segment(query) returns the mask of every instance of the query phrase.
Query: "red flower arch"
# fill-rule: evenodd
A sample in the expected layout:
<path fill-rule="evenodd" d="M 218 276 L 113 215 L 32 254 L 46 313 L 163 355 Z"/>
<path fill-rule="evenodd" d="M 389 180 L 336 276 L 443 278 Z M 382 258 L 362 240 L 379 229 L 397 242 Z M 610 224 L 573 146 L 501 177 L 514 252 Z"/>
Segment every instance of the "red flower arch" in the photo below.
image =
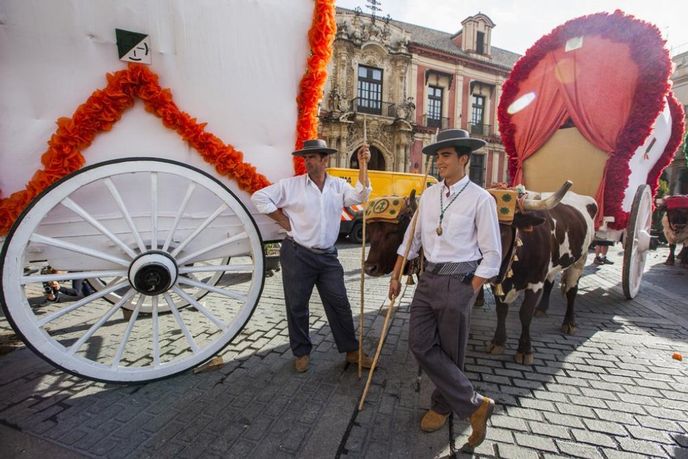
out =
<path fill-rule="evenodd" d="M 517 148 L 517 129 L 516 118 L 521 115 L 509 114 L 508 107 L 519 97 L 522 85 L 543 60 L 550 58 L 572 38 L 583 36 L 594 36 L 614 42 L 627 44 L 630 58 L 637 67 L 638 78 L 634 94 L 628 102 L 630 107 L 627 118 L 612 141 L 613 149 L 609 151 L 597 145 L 609 154 L 604 180 L 607 184 L 599 191 L 604 207 L 604 214 L 614 216 L 616 220 L 610 226 L 619 229 L 626 228 L 628 213 L 622 210 L 624 192 L 628 186 L 630 173 L 629 162 L 635 151 L 648 136 L 656 119 L 668 99 L 673 120 L 672 136 L 660 159 L 649 174 L 647 183 L 651 185 L 654 194 L 659 176 L 673 156 L 680 140 L 683 127 L 682 108 L 675 103 L 670 92 L 669 78 L 671 71 L 671 62 L 659 30 L 653 25 L 635 18 L 617 10 L 613 14 L 600 13 L 573 19 L 558 27 L 535 43 L 515 65 L 508 80 L 504 84 L 498 111 L 498 117 L 502 139 L 509 158 L 509 173 L 512 181 L 517 181 L 522 164 L 528 152 L 519 152 Z M 555 94 L 550 100 L 557 106 L 557 115 L 565 120 L 567 115 L 575 116 L 559 106 L 559 95 Z M 563 84 L 552 79 L 552 84 Z"/>

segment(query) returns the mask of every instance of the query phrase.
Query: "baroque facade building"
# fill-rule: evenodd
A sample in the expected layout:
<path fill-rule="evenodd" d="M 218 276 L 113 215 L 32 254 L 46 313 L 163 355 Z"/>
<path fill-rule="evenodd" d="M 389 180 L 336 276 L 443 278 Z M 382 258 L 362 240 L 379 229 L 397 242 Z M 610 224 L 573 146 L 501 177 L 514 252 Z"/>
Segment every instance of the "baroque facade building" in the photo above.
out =
<path fill-rule="evenodd" d="M 491 46 L 491 37 L 495 24 L 483 13 L 463 19 L 459 32 L 452 34 L 385 18 L 375 18 L 357 11 L 337 8 L 337 32 L 320 114 L 320 136 L 340 152 L 330 161 L 332 167 L 356 167 L 355 150 L 367 139 L 372 151 L 370 169 L 406 172 L 424 172 L 422 147 L 431 143 L 438 128 L 461 128 L 487 141 L 487 146 L 472 155 L 470 168 L 471 179 L 484 187 L 507 179 L 507 163 L 497 127 L 497 108 L 502 84 L 520 55 Z"/>

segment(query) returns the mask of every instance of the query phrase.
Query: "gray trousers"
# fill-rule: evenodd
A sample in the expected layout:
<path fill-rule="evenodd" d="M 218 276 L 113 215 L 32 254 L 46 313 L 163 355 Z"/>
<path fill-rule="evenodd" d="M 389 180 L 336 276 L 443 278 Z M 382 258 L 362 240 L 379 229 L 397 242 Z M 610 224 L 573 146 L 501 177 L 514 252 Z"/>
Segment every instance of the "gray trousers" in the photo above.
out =
<path fill-rule="evenodd" d="M 344 352 L 354 351 L 358 349 L 352 314 L 345 287 L 342 266 L 338 259 L 336 250 L 330 254 L 317 254 L 289 240 L 284 240 L 280 250 L 280 257 L 287 314 L 290 344 L 293 354 L 298 357 L 310 354 L 312 345 L 309 335 L 309 303 L 313 288 L 316 286 L 322 300 L 327 318 L 338 350 Z"/>
<path fill-rule="evenodd" d="M 472 384 L 463 372 L 467 344 L 469 335 L 471 310 L 477 295 L 470 284 L 462 281 L 463 275 L 438 275 L 426 271 L 421 277 L 410 307 L 410 347 L 420 366 L 436 387 L 432 395 L 432 410 L 442 414 L 448 414 L 453 411 L 461 418 L 467 418 L 481 405 L 483 397 L 475 392 Z"/>

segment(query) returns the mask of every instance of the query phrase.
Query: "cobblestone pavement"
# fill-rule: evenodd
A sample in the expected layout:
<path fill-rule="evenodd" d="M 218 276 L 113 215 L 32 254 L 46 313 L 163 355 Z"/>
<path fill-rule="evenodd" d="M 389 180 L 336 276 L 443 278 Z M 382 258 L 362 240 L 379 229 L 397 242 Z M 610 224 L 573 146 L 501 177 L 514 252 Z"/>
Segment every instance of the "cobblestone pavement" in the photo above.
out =
<path fill-rule="evenodd" d="M 219 370 L 196 374 L 188 373 L 161 381 L 139 385 L 112 385 L 83 380 L 56 370 L 14 340 L 6 320 L 0 316 L 0 456 L 5 457 L 170 457 L 412 457 L 425 458 L 453 456 L 461 448 L 470 429 L 464 420 L 454 419 L 449 426 L 433 434 L 421 434 L 417 425 L 428 406 L 432 387 L 426 377 L 418 377 L 417 365 L 408 351 L 408 304 L 414 286 L 410 286 L 394 317 L 364 410 L 356 412 L 356 404 L 365 383 L 337 352 L 316 292 L 313 299 L 311 329 L 315 345 L 310 372 L 295 374 L 288 345 L 280 273 L 268 279 L 255 313 L 241 335 L 221 353 L 226 364 Z M 534 366 L 517 365 L 513 361 L 519 330 L 517 305 L 512 306 L 508 320 L 509 339 L 505 355 L 493 356 L 483 351 L 493 335 L 496 320 L 493 299 L 488 293 L 485 307 L 474 308 L 467 372 L 480 391 L 495 398 L 498 404 L 485 443 L 474 452 L 479 456 L 513 458 L 583 457 L 588 458 L 647 457 L 688 457 L 688 371 L 686 363 L 671 359 L 677 350 L 687 356 L 688 269 L 663 266 L 666 248 L 650 254 L 640 295 L 633 301 L 625 301 L 621 289 L 621 259 L 617 249 L 609 252 L 616 265 L 588 266 L 577 299 L 577 333 L 570 337 L 559 332 L 565 305 L 555 290 L 548 317 L 534 320 L 532 331 L 535 354 Z M 373 353 L 384 318 L 378 313 L 387 291 L 387 278 L 366 280 L 365 349 Z M 343 242 L 339 252 L 358 325 L 360 291 L 360 248 Z"/>

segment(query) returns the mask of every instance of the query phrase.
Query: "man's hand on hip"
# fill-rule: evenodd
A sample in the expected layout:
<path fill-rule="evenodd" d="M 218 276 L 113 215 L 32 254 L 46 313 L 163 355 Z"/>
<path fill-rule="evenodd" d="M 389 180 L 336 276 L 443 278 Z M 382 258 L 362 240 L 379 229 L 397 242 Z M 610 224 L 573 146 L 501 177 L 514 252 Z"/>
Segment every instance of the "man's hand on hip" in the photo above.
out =
<path fill-rule="evenodd" d="M 267 215 L 278 223 L 284 229 L 289 232 L 291 231 L 291 227 L 290 222 L 288 218 L 281 209 L 277 210 Z"/>

